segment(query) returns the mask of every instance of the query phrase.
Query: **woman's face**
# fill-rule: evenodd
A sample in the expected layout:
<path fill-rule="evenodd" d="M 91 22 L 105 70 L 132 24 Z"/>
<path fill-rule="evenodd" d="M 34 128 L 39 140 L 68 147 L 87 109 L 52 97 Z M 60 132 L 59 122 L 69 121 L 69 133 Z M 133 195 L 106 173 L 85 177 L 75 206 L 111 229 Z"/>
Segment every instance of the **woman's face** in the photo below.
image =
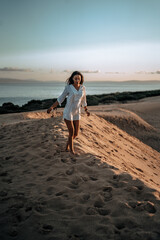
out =
<path fill-rule="evenodd" d="M 80 85 L 81 80 L 81 76 L 80 75 L 76 75 L 73 77 L 74 85 Z"/>

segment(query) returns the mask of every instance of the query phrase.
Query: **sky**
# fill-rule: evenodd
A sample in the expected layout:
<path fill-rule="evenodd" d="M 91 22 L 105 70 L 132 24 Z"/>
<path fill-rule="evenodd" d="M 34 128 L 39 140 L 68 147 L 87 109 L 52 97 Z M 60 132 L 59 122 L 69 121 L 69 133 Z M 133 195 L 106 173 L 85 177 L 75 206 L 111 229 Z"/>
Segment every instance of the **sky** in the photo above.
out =
<path fill-rule="evenodd" d="M 46 81 L 47 80 L 61 80 L 70 75 L 72 71 L 77 70 L 82 71 L 87 80 L 160 80 L 160 0 L 44 0 L 0 0 L 0 78 L 34 79 Z"/>

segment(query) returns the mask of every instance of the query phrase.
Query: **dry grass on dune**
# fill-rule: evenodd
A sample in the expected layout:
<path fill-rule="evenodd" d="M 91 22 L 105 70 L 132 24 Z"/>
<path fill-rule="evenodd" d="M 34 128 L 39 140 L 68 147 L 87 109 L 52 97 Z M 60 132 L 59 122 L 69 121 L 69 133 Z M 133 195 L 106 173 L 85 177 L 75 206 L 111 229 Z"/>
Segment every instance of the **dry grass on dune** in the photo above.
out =
<path fill-rule="evenodd" d="M 160 165 L 160 154 L 134 137 L 132 137 L 114 125 L 93 114 L 89 118 L 82 116 L 80 134 L 75 141 L 76 150 L 81 154 L 77 157 L 63 151 L 68 136 L 68 132 L 61 116 L 50 118 L 45 112 L 23 114 L 23 122 L 17 118 L 17 123 L 1 126 L 0 131 L 1 142 L 0 173 L 1 186 L 0 195 L 1 206 L 0 213 L 0 239 L 8 239 L 26 240 L 30 239 L 65 240 L 80 240 L 129 239 L 133 240 L 144 239 L 158 240 L 160 237 L 160 185 L 159 181 Z"/>

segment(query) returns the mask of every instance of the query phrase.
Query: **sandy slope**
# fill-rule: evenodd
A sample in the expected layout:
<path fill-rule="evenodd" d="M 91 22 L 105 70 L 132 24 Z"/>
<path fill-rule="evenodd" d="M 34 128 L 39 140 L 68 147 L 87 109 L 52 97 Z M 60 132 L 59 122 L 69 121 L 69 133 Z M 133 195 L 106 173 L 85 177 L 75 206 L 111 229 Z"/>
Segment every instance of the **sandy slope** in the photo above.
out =
<path fill-rule="evenodd" d="M 160 152 L 160 96 L 155 97 L 147 98 L 146 98 L 139 101 L 122 104 L 101 105 L 97 107 L 97 106 L 90 107 L 90 111 L 99 115 L 100 116 L 116 125 L 123 130 L 130 134 L 130 135 L 134 136 L 148 145 Z"/>
<path fill-rule="evenodd" d="M 88 240 L 111 239 L 130 239 L 134 240 L 149 239 L 158 240 L 160 237 L 160 153 L 131 136 L 114 125 L 99 117 L 93 114 L 89 118 L 82 116 L 80 135 L 75 142 L 76 150 L 81 154 L 77 157 L 63 151 L 65 146 L 68 133 L 60 112 L 56 118 L 52 118 L 42 111 L 35 113 L 18 114 L 14 116 L 14 125 L 11 120 L 6 124 L 5 119 L 1 122 L 0 135 L 1 142 L 0 147 L 0 178 L 1 182 L 0 199 L 1 203 L 0 216 L 0 239 L 32 239 L 45 239 L 49 240 L 70 239 Z"/>

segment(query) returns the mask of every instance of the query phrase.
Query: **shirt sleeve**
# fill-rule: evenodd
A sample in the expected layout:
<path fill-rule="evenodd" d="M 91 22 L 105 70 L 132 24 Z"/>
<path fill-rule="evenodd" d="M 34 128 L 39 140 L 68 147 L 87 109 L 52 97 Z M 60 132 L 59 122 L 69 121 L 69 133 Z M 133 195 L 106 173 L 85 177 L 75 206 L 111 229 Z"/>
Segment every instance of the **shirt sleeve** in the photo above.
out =
<path fill-rule="evenodd" d="M 57 99 L 58 102 L 61 107 L 61 103 L 65 100 L 66 97 L 69 93 L 68 89 L 68 85 L 67 84 L 63 92 Z"/>
<path fill-rule="evenodd" d="M 87 106 L 86 95 L 86 91 L 84 86 L 83 85 L 83 90 L 84 92 L 81 103 L 83 107 Z"/>

